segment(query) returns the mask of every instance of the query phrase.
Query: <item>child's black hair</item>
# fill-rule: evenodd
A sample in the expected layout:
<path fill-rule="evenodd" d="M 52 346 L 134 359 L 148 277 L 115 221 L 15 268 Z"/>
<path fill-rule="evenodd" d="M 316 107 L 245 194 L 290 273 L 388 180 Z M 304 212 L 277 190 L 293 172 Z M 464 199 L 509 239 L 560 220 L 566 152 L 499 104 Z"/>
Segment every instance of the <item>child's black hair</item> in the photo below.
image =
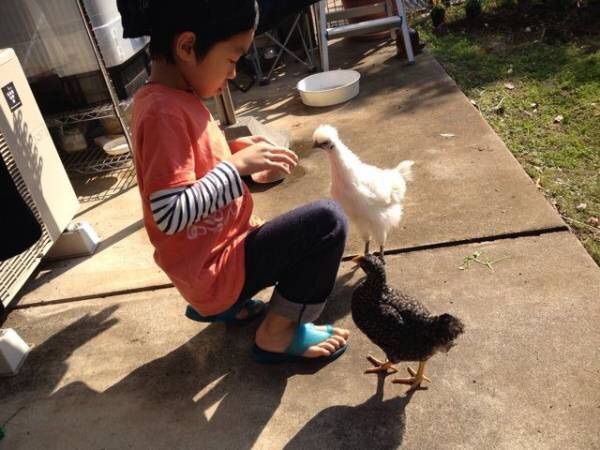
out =
<path fill-rule="evenodd" d="M 153 59 L 163 59 L 170 63 L 174 63 L 173 45 L 175 37 L 179 34 L 185 32 L 193 32 L 196 36 L 196 44 L 195 51 L 198 59 L 202 59 L 214 45 L 235 35 L 249 30 L 256 29 L 259 19 L 258 5 L 255 0 L 150 0 L 150 54 Z"/>

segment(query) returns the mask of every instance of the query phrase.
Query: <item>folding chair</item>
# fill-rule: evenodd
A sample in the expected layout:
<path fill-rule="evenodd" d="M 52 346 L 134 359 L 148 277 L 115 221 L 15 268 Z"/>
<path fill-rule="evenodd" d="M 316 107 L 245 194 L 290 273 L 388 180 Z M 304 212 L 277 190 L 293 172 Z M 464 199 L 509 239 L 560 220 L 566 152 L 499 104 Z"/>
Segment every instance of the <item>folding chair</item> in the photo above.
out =
<path fill-rule="evenodd" d="M 383 1 L 372 5 L 346 9 L 340 11 L 326 12 L 327 0 L 321 0 L 313 9 L 317 20 L 318 36 L 322 71 L 329 71 L 328 41 L 338 38 L 346 37 L 387 30 L 401 29 L 403 36 L 408 61 L 412 64 L 415 60 L 410 38 L 407 20 L 404 7 L 403 0 Z M 381 12 L 385 13 L 386 17 L 374 19 L 338 26 L 328 27 L 328 23 L 359 17 Z"/>
<path fill-rule="evenodd" d="M 262 34 L 265 36 L 278 47 L 278 52 L 266 76 L 263 72 L 258 51 L 254 42 L 252 45 L 252 62 L 258 77 L 260 85 L 268 84 L 272 74 L 284 53 L 284 52 L 300 63 L 307 67 L 308 72 L 312 72 L 316 70 L 312 55 L 313 44 L 311 36 L 309 19 L 307 15 L 311 12 L 306 8 L 295 14 L 293 23 L 283 41 L 281 41 L 272 34 L 272 30 L 266 31 Z M 296 30 L 300 38 L 306 60 L 301 59 L 292 51 L 287 47 L 290 39 Z M 306 30 L 306 36 L 303 29 L 303 25 Z"/>

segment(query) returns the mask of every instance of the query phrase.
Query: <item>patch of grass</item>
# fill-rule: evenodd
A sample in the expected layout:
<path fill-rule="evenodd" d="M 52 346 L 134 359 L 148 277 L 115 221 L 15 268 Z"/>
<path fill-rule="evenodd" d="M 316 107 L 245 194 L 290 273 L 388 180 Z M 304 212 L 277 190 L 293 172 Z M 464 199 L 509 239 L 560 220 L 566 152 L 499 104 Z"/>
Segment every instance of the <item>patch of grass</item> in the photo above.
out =
<path fill-rule="evenodd" d="M 525 169 L 572 227 L 596 262 L 600 265 L 600 228 L 593 218 L 600 218 L 600 36 L 592 34 L 576 36 L 560 29 L 556 31 L 555 21 L 548 25 L 535 15 L 512 22 L 502 15 L 516 16 L 518 11 L 487 4 L 482 17 L 475 23 L 470 23 L 464 19 L 464 7 L 460 5 L 448 8 L 445 28 L 440 32 L 434 32 L 429 21 L 424 18 L 415 21 L 416 27 L 432 53 L 469 98 L 475 100 L 482 114 L 501 137 Z M 569 35 L 568 41 L 547 39 L 548 28 L 558 35 Z M 507 83 L 514 85 L 513 89 L 506 88 Z M 503 109 L 494 108 L 501 102 Z"/>

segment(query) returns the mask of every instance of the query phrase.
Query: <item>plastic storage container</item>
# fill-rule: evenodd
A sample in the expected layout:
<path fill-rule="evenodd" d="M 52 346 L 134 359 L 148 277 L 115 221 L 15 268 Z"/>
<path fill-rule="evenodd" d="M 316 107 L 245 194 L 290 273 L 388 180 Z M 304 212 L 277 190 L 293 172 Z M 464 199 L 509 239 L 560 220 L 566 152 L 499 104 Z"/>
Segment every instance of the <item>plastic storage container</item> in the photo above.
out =
<path fill-rule="evenodd" d="M 54 71 L 60 78 L 98 70 L 97 64 L 78 10 L 76 0 L 1 0 L 0 5 L 0 47 L 12 47 L 17 54 L 28 77 L 32 77 Z M 149 38 L 124 39 L 120 17 L 115 0 L 84 0 L 84 4 L 107 68 L 122 64 L 145 47 Z"/>

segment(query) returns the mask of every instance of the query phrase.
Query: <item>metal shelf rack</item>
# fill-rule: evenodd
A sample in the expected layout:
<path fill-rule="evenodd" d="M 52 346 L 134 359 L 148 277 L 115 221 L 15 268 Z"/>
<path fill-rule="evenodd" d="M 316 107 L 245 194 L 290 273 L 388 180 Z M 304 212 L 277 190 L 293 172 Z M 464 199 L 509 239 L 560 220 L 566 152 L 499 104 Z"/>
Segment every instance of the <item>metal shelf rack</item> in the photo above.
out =
<path fill-rule="evenodd" d="M 106 118 L 115 117 L 114 106 L 111 102 L 94 107 L 52 115 L 45 118 L 46 123 L 49 128 L 66 126 L 78 123 Z M 131 107 L 132 99 L 128 99 L 119 102 L 118 106 L 124 111 Z"/>
<path fill-rule="evenodd" d="M 122 169 L 116 169 L 109 172 L 75 176 L 71 175 L 71 179 L 79 199 L 81 203 L 101 201 L 128 190 L 136 186 L 137 183 L 135 171 L 130 164 Z"/>
<path fill-rule="evenodd" d="M 119 155 L 109 155 L 99 146 L 93 144 L 84 150 L 70 153 L 59 150 L 59 155 L 67 172 L 71 178 L 80 203 L 105 199 L 124 191 L 136 184 L 136 179 L 132 156 L 130 152 Z M 46 123 L 49 128 L 57 128 L 100 119 L 115 117 L 114 106 L 110 103 L 91 108 L 65 113 L 46 118 Z M 96 192 L 91 195 L 87 192 L 86 186 L 95 184 L 97 180 L 105 179 L 111 177 L 119 180 L 100 192 Z M 122 112 L 131 106 L 132 100 L 128 99 L 119 103 Z"/>
<path fill-rule="evenodd" d="M 132 159 L 129 153 L 113 156 L 107 155 L 101 147 L 93 146 L 85 150 L 79 152 L 69 153 L 61 152 L 60 154 L 67 172 L 75 174 L 84 175 L 96 174 L 119 169 L 129 168 L 133 168 Z"/>
<path fill-rule="evenodd" d="M 81 202 L 101 200 L 117 194 L 135 185 L 136 181 L 132 151 L 131 138 L 124 114 L 132 104 L 132 99 L 119 100 L 98 45 L 82 0 L 76 0 L 81 18 L 85 26 L 89 40 L 111 101 L 92 107 L 49 116 L 45 118 L 46 123 L 49 128 L 60 128 L 71 125 L 108 118 L 117 118 L 130 150 L 125 154 L 114 156 L 107 155 L 100 147 L 93 145 L 82 151 L 73 153 L 59 152 L 65 168 L 74 182 L 74 187 Z M 107 179 L 117 180 L 100 192 L 89 192 L 89 187 L 93 185 L 104 186 Z"/>

